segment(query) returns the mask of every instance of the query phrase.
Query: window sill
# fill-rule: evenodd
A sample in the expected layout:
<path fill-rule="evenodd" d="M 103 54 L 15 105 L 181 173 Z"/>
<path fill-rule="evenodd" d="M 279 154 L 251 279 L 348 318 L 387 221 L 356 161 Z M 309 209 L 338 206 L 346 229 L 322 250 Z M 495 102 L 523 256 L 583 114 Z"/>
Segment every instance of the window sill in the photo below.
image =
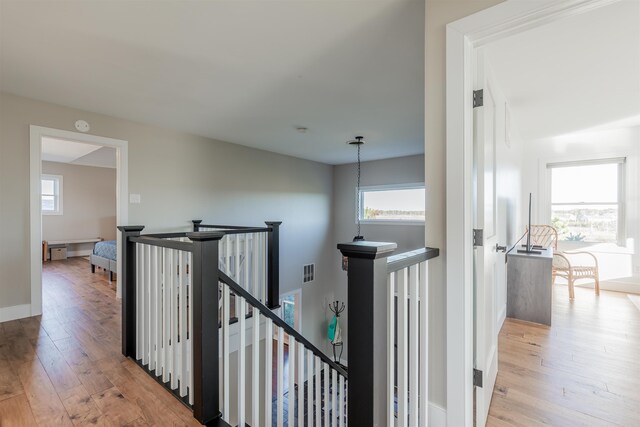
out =
<path fill-rule="evenodd" d="M 415 221 L 393 220 L 362 220 L 359 222 L 363 225 L 394 225 L 417 226 L 425 226 L 425 221 Z"/>

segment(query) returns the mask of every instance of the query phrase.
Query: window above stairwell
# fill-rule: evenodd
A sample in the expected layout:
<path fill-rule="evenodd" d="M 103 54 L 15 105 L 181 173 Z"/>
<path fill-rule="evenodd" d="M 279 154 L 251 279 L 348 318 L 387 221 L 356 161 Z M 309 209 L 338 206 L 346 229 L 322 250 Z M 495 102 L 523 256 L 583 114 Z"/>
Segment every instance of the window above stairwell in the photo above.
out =
<path fill-rule="evenodd" d="M 425 187 L 424 183 L 410 183 L 408 184 L 398 184 L 361 187 L 357 199 L 360 203 L 359 215 L 361 223 L 366 224 L 394 224 L 407 225 L 411 224 L 424 225 L 425 217 Z"/>

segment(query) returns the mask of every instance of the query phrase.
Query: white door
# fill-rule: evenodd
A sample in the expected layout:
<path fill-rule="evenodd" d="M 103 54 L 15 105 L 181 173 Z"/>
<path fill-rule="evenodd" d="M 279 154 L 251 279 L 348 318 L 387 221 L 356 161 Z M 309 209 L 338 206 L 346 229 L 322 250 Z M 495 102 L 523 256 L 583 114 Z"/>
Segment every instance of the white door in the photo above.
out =
<path fill-rule="evenodd" d="M 497 139 L 495 98 L 487 77 L 486 66 L 482 49 L 476 49 L 476 73 L 475 90 L 482 90 L 482 106 L 474 107 L 474 175 L 475 181 L 474 228 L 483 230 L 483 243 L 474 250 L 474 363 L 475 369 L 482 372 L 482 387 L 475 387 L 475 425 L 481 427 L 485 425 L 497 374 L 497 354 L 498 334 L 496 316 L 496 295 L 498 283 L 498 261 L 503 258 L 497 256 L 496 249 L 498 230 L 497 218 L 496 175 L 496 157 Z"/>

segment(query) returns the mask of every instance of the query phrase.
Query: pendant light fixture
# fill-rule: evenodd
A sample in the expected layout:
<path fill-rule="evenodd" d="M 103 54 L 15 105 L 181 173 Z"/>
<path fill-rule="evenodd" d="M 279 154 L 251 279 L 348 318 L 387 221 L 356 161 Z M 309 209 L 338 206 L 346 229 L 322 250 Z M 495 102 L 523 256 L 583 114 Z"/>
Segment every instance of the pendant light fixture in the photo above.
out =
<path fill-rule="evenodd" d="M 353 240 L 354 242 L 359 241 L 363 241 L 365 240 L 361 233 L 361 222 L 360 218 L 361 214 L 361 201 L 360 192 L 361 170 L 361 159 L 360 157 L 361 147 L 365 142 L 363 136 L 356 136 L 355 139 L 347 141 L 347 144 L 352 145 L 357 147 L 357 176 L 356 199 L 356 209 L 357 229 L 357 233 Z"/>
<path fill-rule="evenodd" d="M 364 241 L 366 239 L 361 234 L 361 216 L 362 202 L 360 194 L 361 168 L 361 159 L 360 157 L 361 147 L 365 142 L 363 136 L 356 136 L 355 139 L 347 141 L 347 144 L 357 147 L 357 174 L 356 197 L 356 211 L 357 229 L 357 233 L 352 242 Z M 343 256 L 342 261 L 342 269 L 347 272 L 348 269 L 348 257 Z"/>

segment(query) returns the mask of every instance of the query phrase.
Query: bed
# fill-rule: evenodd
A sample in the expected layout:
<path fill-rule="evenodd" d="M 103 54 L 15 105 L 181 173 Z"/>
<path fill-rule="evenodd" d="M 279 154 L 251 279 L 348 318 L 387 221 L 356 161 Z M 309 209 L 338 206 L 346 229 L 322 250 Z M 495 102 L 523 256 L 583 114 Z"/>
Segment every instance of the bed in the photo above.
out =
<path fill-rule="evenodd" d="M 117 247 L 115 239 L 110 241 L 102 241 L 95 244 L 93 252 L 90 257 L 91 268 L 91 272 L 95 273 L 96 266 L 100 267 L 109 272 L 109 281 L 113 281 L 113 275 L 117 270 L 117 260 L 116 262 Z"/>

